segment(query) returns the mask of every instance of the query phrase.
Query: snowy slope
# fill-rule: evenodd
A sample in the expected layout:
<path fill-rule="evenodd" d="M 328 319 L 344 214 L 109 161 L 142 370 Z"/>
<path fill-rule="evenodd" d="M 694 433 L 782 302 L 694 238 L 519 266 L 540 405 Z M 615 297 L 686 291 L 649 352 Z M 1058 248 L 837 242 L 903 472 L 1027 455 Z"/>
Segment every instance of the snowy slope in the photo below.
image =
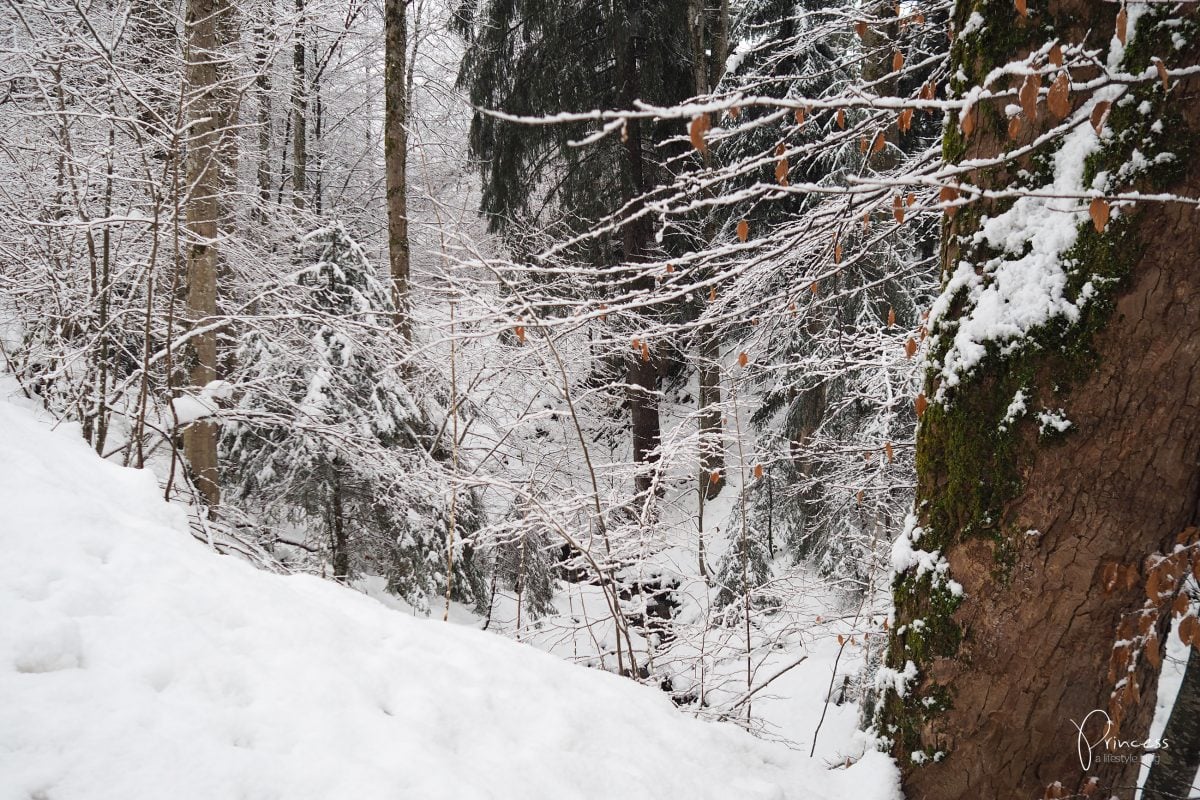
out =
<path fill-rule="evenodd" d="M 612 675 L 578 667 L 494 635 L 403 615 L 363 595 L 308 576 L 275 576 L 211 552 L 187 534 L 181 512 L 162 502 L 153 476 L 100 461 L 71 430 L 52 432 L 30 412 L 0 400 L 0 673 L 0 800 L 147 799 L 198 800 L 363 800 L 647 798 L 658 800 L 717 798 L 888 798 L 896 796 L 894 767 L 882 754 L 870 753 L 850 769 L 827 770 L 822 763 L 727 727 L 700 722 L 679 714 L 661 694 Z"/>

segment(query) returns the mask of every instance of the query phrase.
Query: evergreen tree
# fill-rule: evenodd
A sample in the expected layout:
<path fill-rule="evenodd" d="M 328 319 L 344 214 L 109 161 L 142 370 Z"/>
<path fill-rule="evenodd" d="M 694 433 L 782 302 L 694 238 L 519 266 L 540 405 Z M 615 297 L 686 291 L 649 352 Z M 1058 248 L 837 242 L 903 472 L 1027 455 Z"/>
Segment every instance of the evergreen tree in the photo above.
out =
<path fill-rule="evenodd" d="M 390 589 L 423 611 L 445 591 L 447 577 L 448 481 L 440 466 L 447 456 L 427 413 L 418 406 L 390 357 L 392 303 L 386 286 L 376 279 L 361 246 L 337 223 L 306 236 L 301 247 L 312 261 L 295 276 L 294 285 L 276 288 L 289 302 L 283 307 L 301 310 L 272 328 L 260 325 L 243 335 L 238 350 L 240 398 L 224 437 L 230 479 L 241 499 L 255 505 L 270 522 L 294 524 L 316 541 L 336 580 L 346 581 L 365 572 L 383 573 Z M 461 489 L 456 503 L 453 590 L 459 600 L 481 601 L 481 579 L 465 538 L 480 525 L 483 513 L 477 495 Z"/>

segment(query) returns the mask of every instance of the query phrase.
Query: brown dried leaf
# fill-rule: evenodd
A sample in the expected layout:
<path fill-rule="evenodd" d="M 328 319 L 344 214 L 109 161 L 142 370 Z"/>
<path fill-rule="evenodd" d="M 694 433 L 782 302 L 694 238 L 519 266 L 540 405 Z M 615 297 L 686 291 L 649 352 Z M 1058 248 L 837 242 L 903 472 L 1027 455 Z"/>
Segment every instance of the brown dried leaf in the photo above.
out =
<path fill-rule="evenodd" d="M 1056 67 L 1062 67 L 1064 62 L 1064 56 L 1061 44 L 1055 43 L 1050 50 L 1048 57 L 1051 64 Z"/>
<path fill-rule="evenodd" d="M 1179 623 L 1177 629 L 1178 635 L 1180 639 L 1185 645 L 1192 646 L 1197 645 L 1197 617 L 1193 615 L 1189 615 L 1182 618 Z"/>
<path fill-rule="evenodd" d="M 939 202 L 943 204 L 944 209 L 947 216 L 952 219 L 957 213 L 957 206 L 949 205 L 959 198 L 959 193 L 956 187 L 950 185 L 946 185 L 941 188 L 939 192 Z"/>
<path fill-rule="evenodd" d="M 514 330 L 516 337 L 521 344 L 524 344 L 526 339 L 526 334 L 524 326 L 517 325 Z"/>
<path fill-rule="evenodd" d="M 789 174 L 789 162 L 787 158 L 783 158 L 778 161 L 775 171 L 775 177 L 777 182 L 782 186 L 787 186 L 789 182 L 788 178 Z"/>
<path fill-rule="evenodd" d="M 1155 57 L 1153 61 L 1162 84 L 1164 92 L 1168 92 L 1170 88 L 1169 77 L 1169 73 L 1162 59 Z"/>
<path fill-rule="evenodd" d="M 1146 660 L 1153 668 L 1158 669 L 1161 665 L 1161 652 L 1156 630 L 1151 630 L 1147 637 L 1143 646 Z"/>
<path fill-rule="evenodd" d="M 844 129 L 845 125 L 845 113 L 844 109 L 838 109 L 836 116 L 836 124 L 840 129 Z"/>
<path fill-rule="evenodd" d="M 704 154 L 707 150 L 707 143 L 705 137 L 706 132 L 710 129 L 711 124 L 708 114 L 702 114 L 693 118 L 689 125 L 689 138 L 693 148 Z"/>
<path fill-rule="evenodd" d="M 719 471 L 715 470 L 711 472 L 709 477 L 710 483 L 715 485 L 721 481 L 721 475 Z"/>
<path fill-rule="evenodd" d="M 917 343 L 913 338 L 909 337 L 906 341 L 905 346 L 905 351 L 906 359 L 911 359 L 916 352 L 918 347 Z"/>
<path fill-rule="evenodd" d="M 650 362 L 650 350 L 647 342 L 643 341 L 641 348 L 641 353 L 643 362 Z"/>
<path fill-rule="evenodd" d="M 733 120 L 738 120 L 741 115 L 741 108 L 738 106 L 733 106 L 728 110 L 729 117 Z"/>
<path fill-rule="evenodd" d="M 1019 101 L 1026 120 L 1032 122 L 1036 119 L 1037 111 L 1037 102 L 1040 89 L 1040 77 L 1034 74 L 1027 76 L 1019 91 Z"/>
<path fill-rule="evenodd" d="M 884 449 L 887 460 L 890 464 L 894 459 L 894 451 L 892 446 L 890 442 L 884 444 Z"/>
<path fill-rule="evenodd" d="M 867 22 L 859 20 L 855 25 L 855 30 L 860 39 L 865 40 L 868 30 Z"/>
<path fill-rule="evenodd" d="M 715 286 L 710 288 L 710 290 L 708 298 L 709 302 L 715 302 L 717 295 L 717 291 Z"/>
<path fill-rule="evenodd" d="M 895 50 L 892 61 L 892 69 L 895 73 L 901 70 L 905 62 L 905 58 L 901 50 Z"/>
<path fill-rule="evenodd" d="M 1064 119 L 1071 111 L 1070 97 L 1070 79 L 1066 73 L 1062 73 L 1053 82 L 1047 97 L 1047 108 L 1059 119 Z"/>
<path fill-rule="evenodd" d="M 754 476 L 756 480 L 761 480 L 764 475 L 764 469 L 762 464 L 756 464 L 754 468 Z"/>
<path fill-rule="evenodd" d="M 1016 139 L 1020 133 L 1021 127 L 1021 120 L 1020 116 L 1014 116 L 1009 120 L 1008 127 L 1008 137 L 1011 139 Z"/>
<path fill-rule="evenodd" d="M 1107 202 L 1101 198 L 1093 198 L 1089 205 L 1089 213 L 1093 222 L 1095 229 L 1098 233 L 1102 233 L 1108 222 L 1110 215 L 1110 208 Z"/>
<path fill-rule="evenodd" d="M 973 106 L 964 112 L 960 121 L 960 126 L 962 131 L 965 136 L 970 136 L 973 132 L 976 126 L 978 112 L 977 107 Z"/>
<path fill-rule="evenodd" d="M 1108 111 L 1111 106 L 1111 102 L 1106 100 L 1097 103 L 1092 110 L 1090 120 L 1092 125 L 1098 136 L 1102 131 L 1104 122 Z"/>
<path fill-rule="evenodd" d="M 1175 616 L 1182 616 L 1186 614 L 1190 604 L 1188 596 L 1182 593 L 1177 595 L 1172 606 L 1172 614 Z"/>
<path fill-rule="evenodd" d="M 607 320 L 607 304 L 600 304 L 599 309 L 602 313 L 598 316 L 602 322 Z"/>
<path fill-rule="evenodd" d="M 919 418 L 923 416 L 928 406 L 928 401 L 923 393 L 917 396 L 914 403 L 915 411 L 918 417 Z"/>
<path fill-rule="evenodd" d="M 802 107 L 795 109 L 794 118 L 797 126 L 801 126 L 805 123 L 806 113 L 804 108 Z"/>
<path fill-rule="evenodd" d="M 872 145 L 872 153 L 877 153 L 884 149 L 886 141 L 883 132 L 878 132 Z"/>
<path fill-rule="evenodd" d="M 911 192 L 906 195 L 905 202 L 908 207 L 912 207 L 916 201 L 916 194 Z"/>
<path fill-rule="evenodd" d="M 738 360 L 738 365 L 743 368 L 747 366 L 749 362 L 748 353 L 744 352 L 739 353 Z"/>
<path fill-rule="evenodd" d="M 865 154 L 868 150 L 870 145 L 866 136 L 861 136 L 859 142 L 860 152 Z"/>
<path fill-rule="evenodd" d="M 895 312 L 894 307 L 889 307 L 887 319 L 887 324 L 889 328 L 894 327 L 896 322 L 896 316 Z"/>
<path fill-rule="evenodd" d="M 912 119 L 915 109 L 909 108 L 902 111 L 898 117 L 897 128 L 900 133 L 907 133 L 911 128 Z"/>
<path fill-rule="evenodd" d="M 895 195 L 893 202 L 893 214 L 897 223 L 904 223 L 905 211 L 902 199 L 899 195 Z"/>
<path fill-rule="evenodd" d="M 738 222 L 736 229 L 736 234 L 739 240 L 743 242 L 747 241 L 749 233 L 749 224 L 747 220 L 743 219 Z"/>
<path fill-rule="evenodd" d="M 1127 39 L 1127 34 L 1128 14 L 1126 9 L 1123 5 L 1116 17 L 1115 30 L 1115 34 L 1122 46 L 1126 45 Z"/>
<path fill-rule="evenodd" d="M 1104 567 L 1102 574 L 1102 586 L 1105 594 L 1109 594 L 1116 588 L 1119 577 L 1119 568 L 1116 562 L 1109 562 Z"/>

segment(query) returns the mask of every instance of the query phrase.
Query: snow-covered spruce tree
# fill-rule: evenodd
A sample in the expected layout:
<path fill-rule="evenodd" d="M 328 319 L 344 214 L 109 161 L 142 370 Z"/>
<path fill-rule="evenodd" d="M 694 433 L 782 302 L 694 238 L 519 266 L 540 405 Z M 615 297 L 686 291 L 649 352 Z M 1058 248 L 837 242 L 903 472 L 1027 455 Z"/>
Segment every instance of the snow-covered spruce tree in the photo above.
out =
<path fill-rule="evenodd" d="M 327 561 L 333 577 L 344 582 L 367 572 L 386 575 L 389 589 L 423 611 L 446 590 L 450 479 L 443 468 L 448 449 L 428 411 L 418 405 L 396 366 L 391 318 L 393 308 L 387 287 L 377 280 L 362 249 L 345 228 L 336 223 L 308 234 L 301 243 L 303 266 L 290 284 L 272 288 L 272 308 L 239 340 L 235 386 L 238 400 L 223 438 L 227 479 L 237 497 L 277 526 L 294 525 L 306 545 Z M 482 510 L 476 493 L 459 487 L 454 512 L 453 596 L 478 603 L 484 595 L 467 536 L 480 525 Z"/>
<path fill-rule="evenodd" d="M 1034 5 L 962 1 L 955 7 L 951 97 L 961 102 L 945 130 L 942 198 L 960 208 L 946 226 L 942 252 L 944 288 L 930 315 L 929 365 L 924 394 L 918 397 L 917 500 L 911 526 L 894 546 L 896 624 L 890 639 L 881 732 L 890 738 L 907 796 L 943 800 L 978 797 L 982 788 L 1020 796 L 1134 797 L 1139 758 L 1079 760 L 1077 720 L 1089 741 L 1146 739 L 1155 707 L 1157 675 L 1170 618 L 1151 603 L 1167 577 L 1168 596 L 1178 590 L 1180 573 L 1152 554 L 1173 551 L 1178 536 L 1197 520 L 1200 387 L 1194 377 L 1200 358 L 1200 278 L 1193 252 L 1200 230 L 1194 204 L 1200 180 L 1200 106 L 1187 100 L 1199 92 L 1200 30 L 1194 10 L 1175 3 L 1113 4 L 1060 0 Z"/>
<path fill-rule="evenodd" d="M 562 557 L 561 542 L 555 540 L 554 534 L 531 513 L 528 504 L 518 499 L 504 523 L 492 526 L 487 552 L 491 557 L 490 570 L 493 587 L 511 591 L 515 596 L 517 608 L 515 625 L 519 636 L 521 627 L 554 610 L 553 599 L 556 581 L 556 572 Z"/>

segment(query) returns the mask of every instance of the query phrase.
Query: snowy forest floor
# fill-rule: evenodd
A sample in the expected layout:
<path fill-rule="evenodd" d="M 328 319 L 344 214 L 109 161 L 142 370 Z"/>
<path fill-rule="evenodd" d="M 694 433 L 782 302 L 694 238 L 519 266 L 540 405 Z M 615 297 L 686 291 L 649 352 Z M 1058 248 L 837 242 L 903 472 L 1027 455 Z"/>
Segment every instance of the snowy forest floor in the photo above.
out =
<path fill-rule="evenodd" d="M 102 462 L 67 424 L 53 430 L 31 410 L 0 400 L 0 539 L 7 556 L 0 565 L 0 698 L 0 799 L 141 798 L 599 798 L 637 795 L 659 798 L 885 798 L 897 796 L 896 773 L 888 758 L 855 742 L 853 707 L 830 707 L 817 755 L 750 736 L 731 724 L 699 722 L 676 710 L 662 693 L 610 674 L 580 667 L 476 629 L 479 621 L 459 608 L 451 625 L 398 612 L 360 594 L 310 576 L 269 575 L 232 557 L 217 556 L 190 535 L 183 510 L 164 503 L 153 475 Z M 810 743 L 829 681 L 836 645 L 819 649 L 754 703 L 754 713 L 769 718 L 781 736 Z M 548 624 L 534 643 L 557 652 Z M 862 757 L 851 767 L 830 764 L 850 751 Z"/>

